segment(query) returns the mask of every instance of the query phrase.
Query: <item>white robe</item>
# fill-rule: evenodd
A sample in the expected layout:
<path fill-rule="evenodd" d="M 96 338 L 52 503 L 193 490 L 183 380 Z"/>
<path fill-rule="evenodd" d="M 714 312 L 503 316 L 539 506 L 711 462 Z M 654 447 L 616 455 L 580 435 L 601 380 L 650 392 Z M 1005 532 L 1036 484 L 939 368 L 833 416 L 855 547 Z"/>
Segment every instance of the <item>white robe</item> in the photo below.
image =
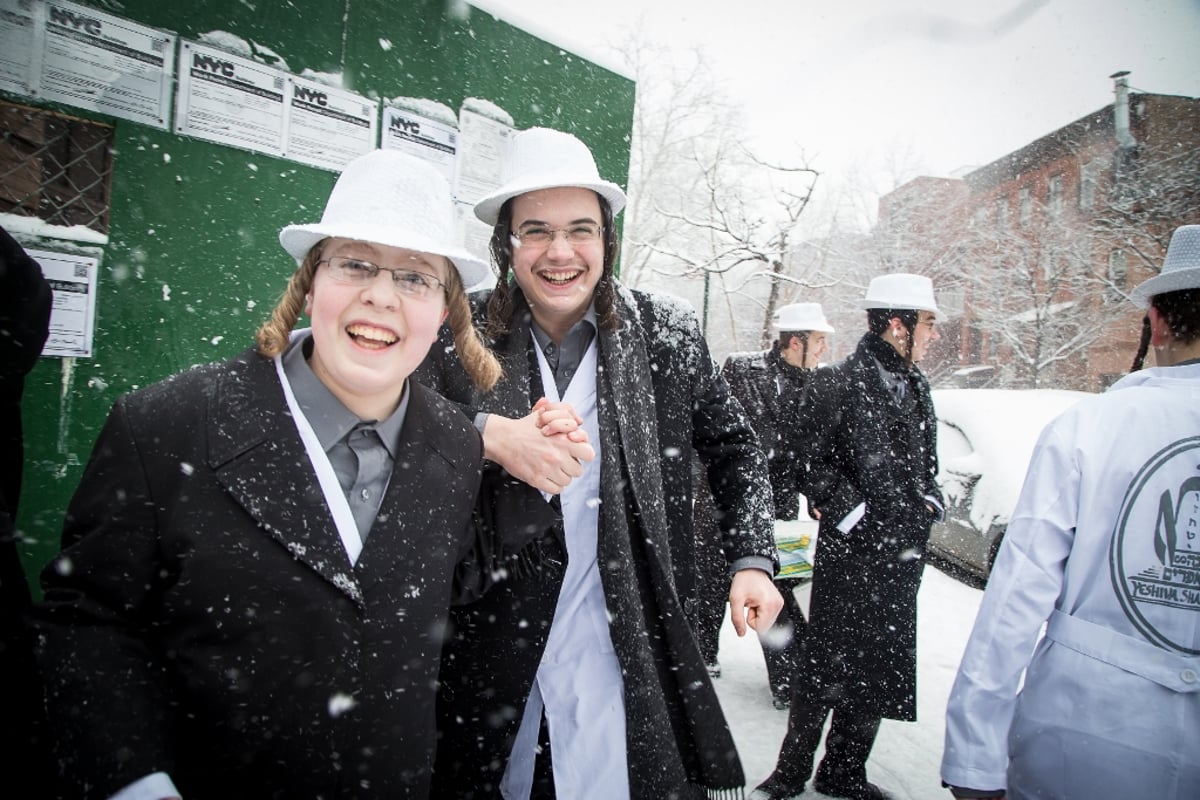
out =
<path fill-rule="evenodd" d="M 1086 399 L 1047 426 L 1040 439 L 988 585 L 949 700 L 941 775 L 948 784 L 979 789 L 1007 789 L 1009 797 L 1188 800 L 1200 799 L 1200 364 L 1145 370 L 1125 378 L 1100 397 Z"/>

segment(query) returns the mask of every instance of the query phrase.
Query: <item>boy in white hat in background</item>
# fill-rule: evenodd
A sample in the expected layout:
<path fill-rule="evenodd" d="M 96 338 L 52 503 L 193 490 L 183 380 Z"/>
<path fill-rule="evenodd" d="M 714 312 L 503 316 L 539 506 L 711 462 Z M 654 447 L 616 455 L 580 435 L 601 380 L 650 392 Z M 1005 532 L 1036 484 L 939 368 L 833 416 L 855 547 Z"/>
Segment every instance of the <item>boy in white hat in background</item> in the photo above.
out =
<path fill-rule="evenodd" d="M 702 457 L 722 516 L 726 554 L 736 572 L 729 601 L 737 630 L 769 628 L 783 602 L 771 581 L 775 566 L 766 461 L 744 414 L 719 376 L 692 310 L 666 298 L 620 287 L 613 274 L 618 248 L 614 216 L 626 203 L 621 188 L 600 178 L 587 146 L 568 133 L 536 128 L 515 135 L 501 188 L 475 205 L 476 216 L 494 227 L 491 247 L 500 282 L 479 304 L 506 375 L 492 392 L 479 392 L 463 379 L 452 349 L 434 347 L 427 381 L 480 416 L 487 455 L 546 491 L 561 490 L 564 530 L 543 540 L 539 571 L 522 579 L 505 581 L 480 602 L 455 612 L 456 636 L 449 642 L 443 664 L 436 793 L 445 797 L 492 797 L 501 787 L 505 797 L 628 798 L 701 797 L 707 791 L 739 791 L 745 782 L 734 744 L 682 608 L 695 580 L 691 508 L 692 449 Z M 518 464 L 529 445 L 509 446 L 502 432 L 545 396 L 573 405 L 596 458 L 541 473 Z"/>
<path fill-rule="evenodd" d="M 868 331 L 845 362 L 815 372 L 807 389 L 805 412 L 794 430 L 798 487 L 819 520 L 809 623 L 805 633 L 803 661 L 793 684 L 788 726 L 774 773 L 756 789 L 754 796 L 776 800 L 801 794 L 810 775 L 826 716 L 834 714 L 822 760 L 815 774 L 815 790 L 828 796 L 856 800 L 880 800 L 891 796 L 866 779 L 866 764 L 882 718 L 912 721 L 916 716 L 916 604 L 931 525 L 942 513 L 941 495 L 936 484 L 936 421 L 928 384 L 917 366 L 936 335 L 938 310 L 929 278 L 898 272 L 873 278 L 861 306 L 867 310 Z"/>
<path fill-rule="evenodd" d="M 809 377 L 828 349 L 827 335 L 833 332 L 819 303 L 794 303 L 778 309 L 771 323 L 777 338 L 770 350 L 729 354 L 721 373 L 747 414 L 769 461 L 776 519 L 795 520 L 799 514 L 799 496 L 792 467 L 801 454 L 791 449 L 791 437 L 785 434 L 807 410 L 802 400 Z M 700 480 L 696 488 L 696 534 L 705 557 L 701 558 L 702 585 L 698 595 L 695 614 L 697 636 L 711 673 L 720 674 L 717 659 L 719 635 L 729 583 L 728 572 L 719 550 L 720 534 L 705 481 Z M 778 710 L 788 707 L 792 675 L 800 663 L 798 658 L 805 617 L 793 593 L 800 583 L 799 579 L 775 577 L 784 599 L 784 607 L 772 628 L 761 640 L 773 702 Z"/>
<path fill-rule="evenodd" d="M 1200 224 L 1175 230 L 1161 273 L 1133 289 L 1132 300 L 1145 309 L 1157 368 L 1140 370 L 1144 347 L 1132 372 L 1101 395 L 1080 401 L 1043 430 L 992 572 L 948 702 L 941 777 L 957 797 L 1082 797 L 1111 800 L 1139 797 L 1181 800 L 1200 797 L 1200 368 Z"/>
<path fill-rule="evenodd" d="M 463 286 L 483 279 L 488 268 L 455 245 L 451 196 L 443 177 L 420 160 L 392 151 L 375 151 L 351 162 L 336 181 L 320 223 L 283 228 L 279 241 L 299 264 L 271 318 L 258 332 L 258 346 L 227 362 L 192 369 L 116 401 L 66 515 L 62 552 L 43 572 L 44 601 L 35 609 L 51 724 L 67 796 L 133 798 L 426 797 L 435 744 L 434 693 L 447 606 L 477 597 L 523 540 L 506 550 L 473 511 L 494 512 L 493 500 L 481 496 L 482 443 L 477 432 L 456 406 L 407 378 L 425 356 L 448 315 L 468 373 L 484 389 L 496 382 L 500 368 L 473 330 Z M 534 535 L 557 519 L 542 497 L 530 489 L 521 513 Z M 312 328 L 291 331 L 303 309 Z M 522 503 L 518 490 L 509 488 L 505 502 Z"/>

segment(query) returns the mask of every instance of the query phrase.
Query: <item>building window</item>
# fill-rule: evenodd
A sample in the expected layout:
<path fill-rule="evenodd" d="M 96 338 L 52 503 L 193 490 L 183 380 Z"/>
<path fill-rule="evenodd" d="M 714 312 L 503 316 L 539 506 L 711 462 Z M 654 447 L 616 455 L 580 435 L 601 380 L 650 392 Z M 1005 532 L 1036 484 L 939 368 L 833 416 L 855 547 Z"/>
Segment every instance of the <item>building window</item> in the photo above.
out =
<path fill-rule="evenodd" d="M 1061 214 L 1063 206 L 1063 176 L 1060 174 L 1049 177 L 1048 187 L 1048 200 L 1047 202 L 1049 214 L 1052 218 L 1058 218 Z"/>
<path fill-rule="evenodd" d="M 1082 167 L 1079 194 L 1079 209 L 1086 211 L 1094 209 L 1095 205 L 1099 170 L 1097 165 L 1088 163 Z"/>
<path fill-rule="evenodd" d="M 0 212 L 35 217 L 55 226 L 83 226 L 102 234 L 108 234 L 112 156 L 113 128 L 105 124 L 11 103 L 0 100 Z"/>
<path fill-rule="evenodd" d="M 996 207 L 996 216 L 998 229 L 1002 230 L 1007 230 L 1009 226 L 1009 209 L 1006 197 L 1002 197 L 997 200 Z"/>
<path fill-rule="evenodd" d="M 1019 224 L 1023 227 L 1027 227 L 1031 224 L 1032 218 L 1032 194 L 1029 187 L 1021 187 L 1019 191 L 1018 201 L 1019 209 Z"/>

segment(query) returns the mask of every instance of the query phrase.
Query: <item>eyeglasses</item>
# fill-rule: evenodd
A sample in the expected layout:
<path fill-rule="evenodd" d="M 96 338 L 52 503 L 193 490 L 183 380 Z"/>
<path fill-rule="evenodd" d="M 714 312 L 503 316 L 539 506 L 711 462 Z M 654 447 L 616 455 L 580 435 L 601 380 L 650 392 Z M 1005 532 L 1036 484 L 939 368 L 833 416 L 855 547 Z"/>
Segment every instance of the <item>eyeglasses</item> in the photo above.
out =
<path fill-rule="evenodd" d="M 395 291 L 404 296 L 422 300 L 432 298 L 439 289 L 444 291 L 446 286 L 441 280 L 429 274 L 410 269 L 381 267 L 369 261 L 348 257 L 330 257 L 317 263 L 328 263 L 331 277 L 338 282 L 350 284 L 366 284 L 373 280 L 382 270 L 390 273 Z"/>
<path fill-rule="evenodd" d="M 538 247 L 548 247 L 553 241 L 558 233 L 562 233 L 567 242 L 573 246 L 590 244 L 599 240 L 604 227 L 591 223 L 579 223 L 565 228 L 557 229 L 535 224 L 524 225 L 511 234 L 523 245 Z"/>

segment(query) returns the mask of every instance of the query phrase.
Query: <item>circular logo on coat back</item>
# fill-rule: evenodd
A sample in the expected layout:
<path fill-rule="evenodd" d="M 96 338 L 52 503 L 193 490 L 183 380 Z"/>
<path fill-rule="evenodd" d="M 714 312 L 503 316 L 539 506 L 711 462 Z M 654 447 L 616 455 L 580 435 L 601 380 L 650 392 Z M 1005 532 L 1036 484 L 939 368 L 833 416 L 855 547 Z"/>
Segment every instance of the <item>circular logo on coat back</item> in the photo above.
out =
<path fill-rule="evenodd" d="M 1196 615 L 1200 613 L 1200 436 L 1182 439 L 1158 451 L 1138 472 L 1125 494 L 1111 542 L 1110 565 L 1114 589 L 1128 618 L 1142 634 L 1157 645 L 1188 655 L 1200 654 L 1194 645 Z"/>

